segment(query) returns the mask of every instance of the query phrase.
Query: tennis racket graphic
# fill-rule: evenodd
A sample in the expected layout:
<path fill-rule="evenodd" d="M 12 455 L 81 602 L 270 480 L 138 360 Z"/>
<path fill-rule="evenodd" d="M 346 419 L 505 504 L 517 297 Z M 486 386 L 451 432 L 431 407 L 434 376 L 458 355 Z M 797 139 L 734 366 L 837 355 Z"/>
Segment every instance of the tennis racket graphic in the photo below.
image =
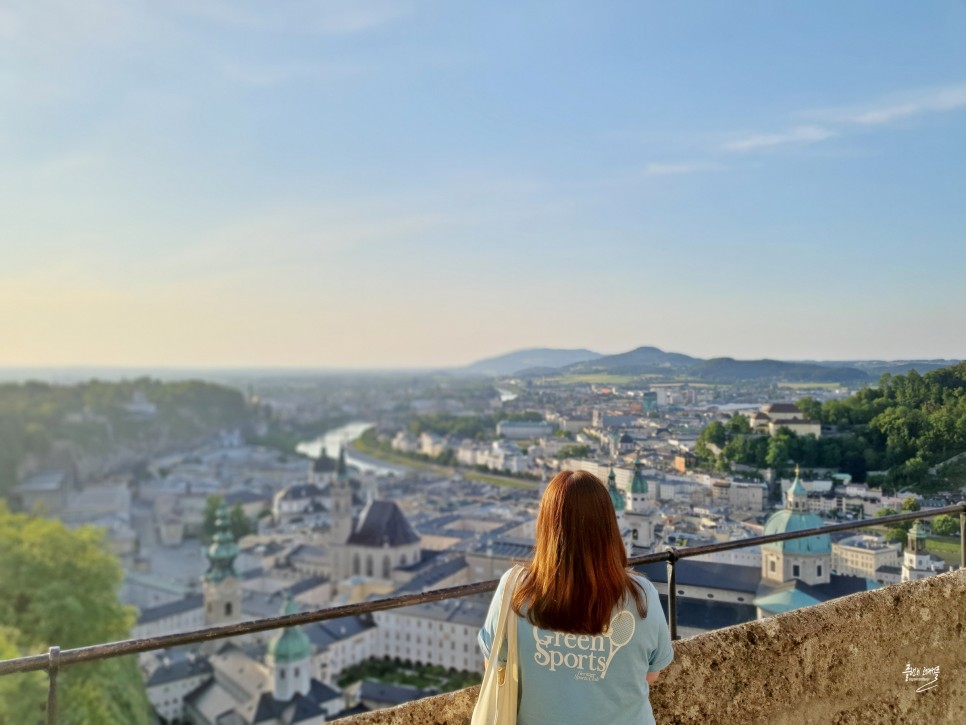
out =
<path fill-rule="evenodd" d="M 601 675 L 601 680 L 605 678 L 611 662 L 616 652 L 630 641 L 636 629 L 636 624 L 634 616 L 627 610 L 623 610 L 614 616 L 609 625 L 607 635 L 611 642 L 611 647 L 609 655 Z"/>

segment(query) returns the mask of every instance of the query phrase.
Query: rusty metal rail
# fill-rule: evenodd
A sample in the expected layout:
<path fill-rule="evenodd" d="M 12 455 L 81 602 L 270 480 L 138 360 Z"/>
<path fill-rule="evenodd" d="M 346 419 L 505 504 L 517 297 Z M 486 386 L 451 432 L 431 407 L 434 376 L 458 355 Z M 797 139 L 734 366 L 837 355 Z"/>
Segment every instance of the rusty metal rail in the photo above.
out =
<path fill-rule="evenodd" d="M 47 725 L 57 725 L 57 676 L 60 668 L 86 662 L 271 630 L 473 595 L 495 590 L 499 580 L 481 582 L 300 613 L 253 620 L 161 636 L 126 640 L 65 650 L 53 645 L 47 653 L 0 661 L 0 676 L 14 673 L 47 670 L 49 681 L 47 708 Z M 945 507 L 857 521 L 851 521 L 803 530 L 678 549 L 673 547 L 668 550 L 629 559 L 630 566 L 663 561 L 668 563 L 668 619 L 672 638 L 677 640 L 676 601 L 676 566 L 680 560 L 705 554 L 813 536 L 932 517 L 942 514 L 959 514 L 961 537 L 961 566 L 966 567 L 966 502 Z"/>

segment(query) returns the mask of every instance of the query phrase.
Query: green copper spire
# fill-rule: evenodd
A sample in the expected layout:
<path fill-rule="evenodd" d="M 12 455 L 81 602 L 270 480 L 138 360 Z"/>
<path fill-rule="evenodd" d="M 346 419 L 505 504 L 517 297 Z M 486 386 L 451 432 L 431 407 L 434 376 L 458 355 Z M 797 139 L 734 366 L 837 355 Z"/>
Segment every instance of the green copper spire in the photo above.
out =
<path fill-rule="evenodd" d="M 227 505 L 223 501 L 217 512 L 216 521 L 216 532 L 208 549 L 209 568 L 206 574 L 206 580 L 213 582 L 219 582 L 230 577 L 238 577 L 232 565 L 239 552 L 238 547 L 231 532 Z"/>
<path fill-rule="evenodd" d="M 635 459 L 634 466 L 634 473 L 632 481 L 631 492 L 633 494 L 648 494 L 648 483 L 641 471 L 641 464 L 639 456 Z"/>
<path fill-rule="evenodd" d="M 795 478 L 792 485 L 786 495 L 786 508 L 798 511 L 807 511 L 807 491 L 801 482 L 799 466 L 796 465 L 795 474 Z"/>
<path fill-rule="evenodd" d="M 616 485 L 616 475 L 612 466 L 608 475 L 607 484 L 608 492 L 615 510 L 616 511 L 622 511 L 625 507 L 625 500 L 623 495 Z"/>
<path fill-rule="evenodd" d="M 311 655 L 311 643 L 309 637 L 297 626 L 285 628 L 282 633 L 271 640 L 268 647 L 268 654 L 275 664 L 284 664 L 302 661 L 308 659 Z M 289 593 L 279 614 L 286 615 L 298 613 L 300 609 Z"/>

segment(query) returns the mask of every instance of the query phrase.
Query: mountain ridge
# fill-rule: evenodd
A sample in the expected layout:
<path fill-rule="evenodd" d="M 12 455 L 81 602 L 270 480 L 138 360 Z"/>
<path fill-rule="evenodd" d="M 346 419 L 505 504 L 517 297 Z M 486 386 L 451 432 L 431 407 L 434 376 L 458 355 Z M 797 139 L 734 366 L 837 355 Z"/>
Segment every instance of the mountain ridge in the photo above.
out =
<path fill-rule="evenodd" d="M 460 372 L 493 376 L 514 375 L 537 377 L 572 374 L 656 375 L 682 375 L 692 379 L 710 382 L 731 383 L 764 380 L 849 384 L 867 383 L 876 380 L 884 373 L 901 374 L 913 369 L 923 373 L 957 362 L 943 359 L 886 361 L 882 360 L 816 361 L 763 359 L 741 360 L 732 357 L 698 358 L 682 353 L 668 352 L 653 346 L 641 346 L 628 351 L 606 355 L 583 349 L 530 348 L 484 359 L 460 369 Z"/>

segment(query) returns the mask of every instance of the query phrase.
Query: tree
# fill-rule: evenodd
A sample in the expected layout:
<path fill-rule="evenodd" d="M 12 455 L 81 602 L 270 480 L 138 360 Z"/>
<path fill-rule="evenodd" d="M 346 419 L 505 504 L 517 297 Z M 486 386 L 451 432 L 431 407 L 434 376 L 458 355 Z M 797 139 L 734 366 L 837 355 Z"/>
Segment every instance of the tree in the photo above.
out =
<path fill-rule="evenodd" d="M 0 502 L 0 628 L 0 647 L 6 655 L 13 651 L 19 654 L 42 652 L 54 644 L 66 649 L 127 638 L 134 618 L 134 611 L 118 602 L 117 591 L 123 576 L 116 559 L 103 548 L 103 530 L 88 526 L 69 531 L 61 522 L 12 513 Z M 149 710 L 137 664 L 129 656 L 66 668 L 58 679 L 62 723 L 108 722 L 147 723 Z M 25 678 L 23 698 L 34 700 L 35 681 Z M 16 714 L 19 705 L 2 701 L 0 714 L 13 707 Z M 39 712 L 40 703 L 25 702 L 28 711 Z M 6 720 L 2 722 L 32 722 L 34 718 Z"/>
<path fill-rule="evenodd" d="M 920 504 L 916 498 L 910 496 L 904 499 L 901 504 L 902 510 L 904 512 L 914 512 L 919 511 L 921 507 Z"/>
<path fill-rule="evenodd" d="M 786 466 L 791 456 L 791 435 L 787 428 L 780 428 L 776 434 L 769 439 L 766 457 L 766 465 L 780 473 Z"/>
<path fill-rule="evenodd" d="M 231 509 L 229 515 L 229 524 L 236 541 L 243 537 L 255 532 L 257 530 L 255 525 L 252 521 L 245 513 L 240 503 L 236 503 Z"/>
<path fill-rule="evenodd" d="M 236 503 L 229 511 L 229 527 L 236 541 L 247 535 L 255 532 L 258 528 L 253 521 L 247 517 L 240 503 Z M 203 520 L 203 538 L 210 542 L 216 531 L 218 510 L 224 502 L 224 497 L 219 495 L 212 495 L 207 497 Z"/>
<path fill-rule="evenodd" d="M 933 518 L 932 523 L 932 532 L 939 536 L 954 536 L 958 533 L 960 528 L 958 520 L 949 514 L 942 514 Z"/>
<path fill-rule="evenodd" d="M 558 453 L 558 457 L 561 459 L 572 458 L 580 459 L 588 456 L 590 452 L 590 447 L 586 445 L 568 445 L 561 448 Z"/>
<path fill-rule="evenodd" d="M 912 520 L 894 523 L 888 525 L 889 531 L 886 538 L 891 542 L 896 541 L 903 541 L 906 534 L 912 526 Z M 883 508 L 876 512 L 875 517 L 882 517 L 896 515 L 898 512 L 890 508 Z"/>
<path fill-rule="evenodd" d="M 46 699 L 46 675 L 42 672 L 6 675 L 0 678 L 0 723 L 35 723 L 42 722 Z M 20 633 L 16 630 L 0 627 L 0 659 L 11 659 L 34 653 L 21 650 L 16 643 Z"/>
<path fill-rule="evenodd" d="M 807 419 L 814 420 L 821 420 L 822 416 L 822 404 L 813 398 L 809 397 L 803 397 L 796 404 L 797 408 L 802 412 Z"/>

